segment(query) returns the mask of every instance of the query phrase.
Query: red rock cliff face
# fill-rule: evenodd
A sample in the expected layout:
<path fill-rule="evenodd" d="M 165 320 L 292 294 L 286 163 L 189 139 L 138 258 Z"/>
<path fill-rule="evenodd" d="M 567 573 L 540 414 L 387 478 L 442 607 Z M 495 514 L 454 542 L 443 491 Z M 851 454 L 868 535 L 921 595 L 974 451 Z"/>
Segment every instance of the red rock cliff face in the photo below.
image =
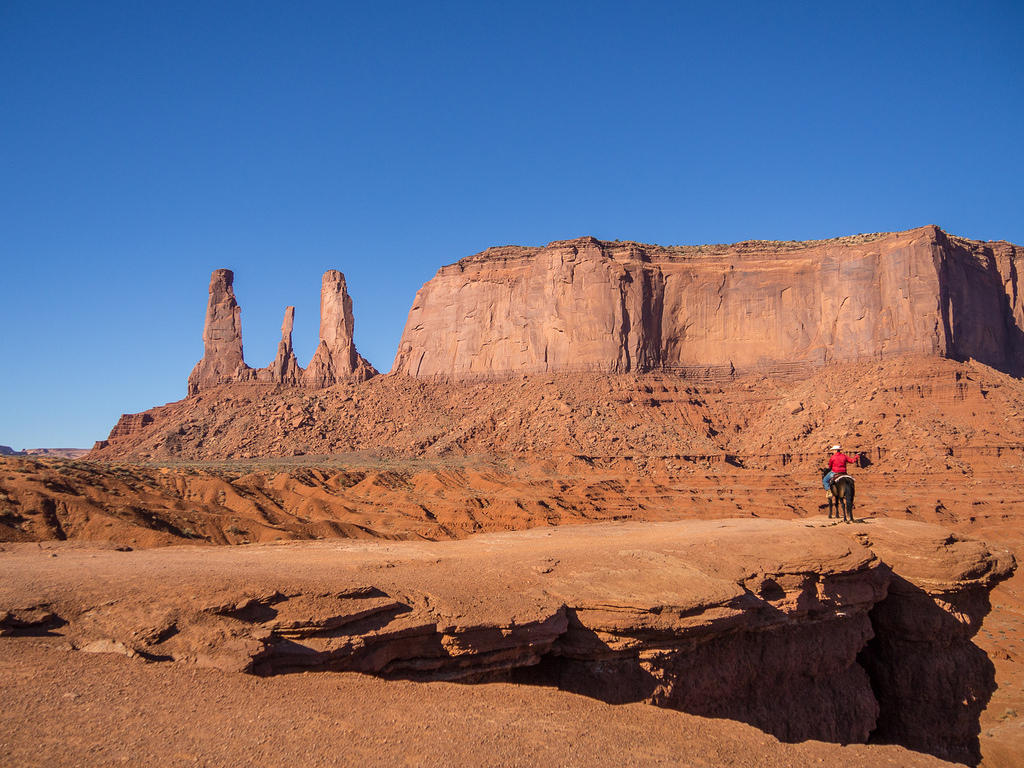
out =
<path fill-rule="evenodd" d="M 1024 250 L 1008 243 L 985 243 L 953 237 L 931 226 L 900 233 L 868 235 L 802 243 L 750 242 L 727 246 L 671 247 L 602 242 L 591 238 L 554 242 L 541 249 L 514 247 L 493 248 L 444 268 L 416 294 L 392 370 L 419 376 L 465 377 L 570 370 L 621 372 L 658 369 L 777 369 L 904 354 L 971 357 L 1004 369 L 1018 369 L 1024 356 L 1021 332 L 1024 316 L 1017 288 L 1017 267 Z"/>

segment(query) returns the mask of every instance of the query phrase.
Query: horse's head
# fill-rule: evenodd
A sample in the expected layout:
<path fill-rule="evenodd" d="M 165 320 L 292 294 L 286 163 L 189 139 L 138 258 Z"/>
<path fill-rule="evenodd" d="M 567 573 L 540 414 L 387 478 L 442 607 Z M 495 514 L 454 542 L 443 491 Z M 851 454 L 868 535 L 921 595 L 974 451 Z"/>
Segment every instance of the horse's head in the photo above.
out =
<path fill-rule="evenodd" d="M 821 475 L 824 479 L 824 477 L 830 470 L 829 466 L 824 466 L 826 467 L 821 468 Z"/>
<path fill-rule="evenodd" d="M 871 466 L 872 462 L 867 454 L 867 450 L 864 450 L 859 453 L 858 457 L 857 466 L 861 468 L 865 468 Z"/>

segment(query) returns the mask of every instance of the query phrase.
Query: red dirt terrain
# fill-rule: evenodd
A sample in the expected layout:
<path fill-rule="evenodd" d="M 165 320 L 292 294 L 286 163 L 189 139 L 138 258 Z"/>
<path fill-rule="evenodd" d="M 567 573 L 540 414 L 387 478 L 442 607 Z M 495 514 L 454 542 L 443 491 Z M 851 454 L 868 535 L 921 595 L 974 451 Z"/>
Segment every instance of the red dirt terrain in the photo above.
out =
<path fill-rule="evenodd" d="M 35 577 L 11 593 L 8 625 L 11 634 L 32 634 L 32 621 L 57 606 L 40 572 L 75 555 L 75 580 L 97 579 L 101 562 L 112 581 L 130 578 L 121 568 L 135 555 L 110 551 L 187 543 L 212 554 L 209 544 L 269 544 L 321 539 L 483 541 L 471 535 L 598 522 L 764 517 L 820 520 L 819 449 L 837 439 L 864 450 L 872 464 L 858 471 L 857 518 L 935 522 L 1019 553 L 1021 496 L 1004 478 L 1022 463 L 1021 381 L 973 362 L 901 359 L 818 369 L 806 378 L 746 376 L 700 381 L 663 374 L 636 376 L 564 375 L 488 382 L 429 382 L 389 376 L 312 391 L 260 385 L 232 385 L 126 419 L 88 461 L 9 457 L 0 466 L 0 537 L 7 542 L 4 562 Z M 977 698 L 988 704 L 973 720 L 986 766 L 1014 765 L 1021 756 L 1024 668 L 1020 661 L 1022 585 L 1017 576 L 994 587 L 990 608 L 971 643 L 993 662 L 996 689 Z M 168 685 L 188 686 L 178 672 L 148 672 L 169 666 L 141 659 L 174 656 L 186 664 L 196 653 L 137 646 L 139 638 L 161 638 L 169 627 L 137 626 L 116 614 L 76 639 L 77 622 L 46 628 L 44 637 L 4 639 L 31 658 L 57 658 L 67 646 L 134 654 L 115 663 L 131 674 L 168 676 Z M 618 709 L 574 694 L 571 686 L 537 663 L 547 689 L 495 677 L 474 696 L 494 694 L 495 712 L 506 696 L 558 696 L 610 723 Z M 800 764 L 796 746 L 757 736 L 767 765 Z M 173 604 L 205 591 L 176 573 L 169 573 Z M 645 764 L 632 752 L 603 750 L 583 763 Z M 301 551 L 245 547 L 250 565 Z M 690 704 L 671 715 L 681 718 L 710 714 L 743 720 L 734 711 L 701 711 Z M 863 741 L 864 733 L 798 733 L 791 736 Z M 397 740 L 412 716 L 395 702 L 393 735 Z M 867 746 L 863 764 L 885 764 L 881 746 Z M 805 756 L 808 762 L 837 760 L 824 744 Z M 104 580 L 92 602 L 121 601 Z M 145 611 L 150 614 L 157 589 L 141 579 Z M 397 683 L 359 682 L 362 697 Z M 714 764 L 742 764 L 744 749 L 735 742 L 735 752 Z M 197 717 L 177 726 L 193 737 L 202 730 Z M 939 754 L 975 764 L 977 752 Z M 249 694 L 231 692 L 241 718 Z M 494 760 L 515 764 L 518 755 L 497 751 Z M 102 672 L 96 671 L 96 690 L 110 690 Z M 89 662 L 76 662 L 79 675 L 91 676 Z M 229 691 L 249 690 L 230 675 Z M 170 646 L 186 635 L 176 623 Z M 183 572 L 204 572 L 195 559 Z M 75 610 L 88 614 L 96 609 L 82 602 Z M 909 765 L 913 752 L 891 760 Z M 540 757 L 556 747 L 542 740 Z M 300 567 L 304 553 L 286 568 Z"/>
<path fill-rule="evenodd" d="M 6 756 L 18 764 L 139 762 L 147 754 L 162 764 L 181 764 L 194 757 L 237 765 L 252 757 L 271 762 L 294 760 L 295 741 L 310 737 L 309 765 L 336 760 L 319 729 L 361 732 L 343 763 L 390 762 L 519 765 L 548 761 L 564 764 L 804 765 L 821 763 L 932 765 L 921 752 L 974 762 L 978 753 L 977 718 L 995 687 L 992 664 L 971 640 L 989 609 L 988 591 L 1015 567 L 1009 553 L 922 523 L 881 520 L 849 527 L 819 517 L 809 521 L 726 520 L 547 528 L 443 542 L 321 542 L 222 548 L 180 547 L 124 552 L 96 547 L 9 545 L 0 564 L 0 628 L 5 632 L 5 690 Z M 105 726 L 128 737 L 118 712 L 137 722 L 136 705 L 156 722 L 112 749 Z M 243 755 L 226 756 L 209 731 L 208 716 L 241 745 Z M 674 721 L 602 705 L 643 702 L 671 711 Z M 420 697 L 395 680 L 473 682 L 457 692 L 428 683 Z M 870 735 L 898 746 L 842 747 L 832 743 L 862 742 Z M 765 734 L 726 723 L 718 730 L 705 716 L 749 723 Z M 445 723 L 423 739 L 424 711 Z M 26 722 L 49 722 L 41 743 Z M 244 681 L 239 671 L 270 679 L 265 687 Z M 280 712 L 267 712 L 274 695 L 286 698 Z M 304 672 L 299 689 L 279 679 Z M 139 694 L 142 685 L 156 686 L 157 699 Z M 167 698 L 194 703 L 168 708 Z M 352 679 L 355 671 L 381 679 Z"/>
<path fill-rule="evenodd" d="M 76 580 L 102 566 L 110 579 L 125 579 L 134 553 L 110 551 L 189 543 L 193 552 L 251 552 L 243 569 L 288 553 L 304 539 L 410 540 L 482 540 L 472 534 L 575 526 L 585 523 L 736 517 L 800 518 L 819 526 L 823 498 L 817 471 L 824 446 L 837 439 L 865 450 L 873 463 L 856 472 L 858 531 L 885 518 L 935 523 L 1015 552 L 1022 551 L 1021 495 L 1004 477 L 1022 464 L 1021 381 L 976 363 L 901 360 L 821 368 L 807 378 L 742 376 L 726 382 L 698 381 L 662 374 L 581 377 L 569 375 L 468 383 L 426 382 L 391 376 L 309 392 L 261 385 L 234 385 L 153 410 L 113 437 L 86 461 L 12 456 L 0 463 L 0 536 L 7 541 L 3 561 L 34 577 L 9 594 L 20 611 L 43 603 L 51 614 L 59 601 L 45 596 L 44 571 L 74 555 Z M 46 628 L 44 637 L 0 639 L 36 664 L 99 641 L 95 649 L 135 655 L 130 659 L 72 653 L 75 678 L 94 679 L 95 696 L 110 696 L 109 665 L 184 693 L 193 680 L 217 680 L 243 722 L 250 681 L 221 673 L 160 671 L 171 665 L 149 661 L 175 655 L 137 645 L 139 638 L 160 638 L 168 627 L 137 626 L 116 617 L 76 639 L 73 623 Z M 974 722 L 985 766 L 1016 765 L 1024 751 L 1024 665 L 1020 661 L 1024 584 L 1017 575 L 993 587 L 991 605 L 971 643 L 993 662 L 996 687 Z M 494 678 L 472 695 L 493 713 L 509 695 L 525 707 L 536 697 L 553 696 L 578 715 L 587 764 L 648 764 L 667 752 L 597 749 L 581 723 L 597 717 L 600 733 L 620 732 L 616 705 L 576 696 L 564 681 Z M 912 764 L 914 751 L 890 757 L 879 744 L 830 755 L 835 746 L 779 743 L 744 726 L 714 762 L 690 764 L 744 764 L 746 745 L 756 744 L 767 765 L 866 760 L 864 764 Z M 317 685 L 349 686 L 362 702 L 412 684 L 358 679 L 357 683 L 326 681 Z M 391 739 L 407 748 L 416 729 L 399 696 L 389 713 Z M 494 761 L 529 765 L 502 740 L 517 719 L 491 721 Z M 664 714 L 687 719 L 686 734 L 718 732 L 696 715 L 713 714 L 738 719 L 735 712 L 688 707 Z M 197 715 L 177 724 L 164 712 L 166 726 L 197 740 L 205 727 Z M 175 597 L 204 593 L 175 572 L 166 575 Z M 30 635 L 33 616 L 9 612 L 9 632 Z M 539 761 L 561 753 L 546 737 L 532 746 Z M 76 723 L 73 700 L 47 703 Z M 210 549 L 209 544 L 275 544 L 277 548 Z M 334 455 L 285 455 L 295 444 Z M 93 602 L 118 599 L 104 580 Z M 861 741 L 865 734 L 818 734 L 817 738 Z M 19 732 L 23 711 L 9 713 L 9 733 Z M 451 764 L 472 764 L 471 751 L 448 757 Z M 89 744 L 114 761 L 98 734 Z M 62 661 L 50 684 L 68 683 Z M 321 422 L 328 425 L 322 445 L 312 438 Z M 444 741 L 420 740 L 427 756 Z M 139 750 L 160 749 L 148 739 L 137 743 Z M 154 586 L 143 579 L 142 592 L 154 598 Z M 203 573 L 194 559 L 183 571 Z M 195 753 L 214 760 L 208 744 Z M 402 401 L 416 404 L 400 418 Z M 976 751 L 957 758 L 975 764 Z M 299 568 L 306 555 L 283 567 Z M 554 674 L 538 663 L 536 675 Z M 690 749 L 676 739 L 677 755 Z M 21 751 L 18 764 L 34 764 Z"/>

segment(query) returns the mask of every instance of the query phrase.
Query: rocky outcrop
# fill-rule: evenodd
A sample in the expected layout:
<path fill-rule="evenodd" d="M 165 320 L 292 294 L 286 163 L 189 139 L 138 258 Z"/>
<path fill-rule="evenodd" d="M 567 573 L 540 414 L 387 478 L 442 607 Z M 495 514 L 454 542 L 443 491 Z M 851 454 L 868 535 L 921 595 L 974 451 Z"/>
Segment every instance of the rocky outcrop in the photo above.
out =
<path fill-rule="evenodd" d="M 289 386 L 302 385 L 308 387 L 323 388 L 345 380 L 362 381 L 376 374 L 376 370 L 357 353 L 354 345 L 352 304 L 343 274 L 333 269 L 324 274 L 321 296 L 320 344 L 307 372 L 299 366 L 292 347 L 292 331 L 294 320 L 294 307 L 286 307 L 282 328 L 282 335 L 275 360 L 266 368 L 252 369 L 244 361 L 239 308 L 233 290 L 233 274 L 231 270 L 217 269 L 211 276 L 204 334 L 204 355 L 188 378 L 188 394 L 192 395 L 209 388 L 231 383 L 259 381 Z"/>
<path fill-rule="evenodd" d="M 392 370 L 416 376 L 468 377 L 574 370 L 620 372 L 658 369 L 705 372 L 753 369 L 780 371 L 834 362 L 903 355 L 927 355 L 974 359 L 1004 370 L 1019 371 L 1024 361 L 1024 309 L 1018 289 L 1017 267 L 1024 250 L 1008 243 L 964 240 L 930 226 L 904 232 L 798 243 L 754 241 L 727 246 L 667 247 L 582 239 L 552 243 L 543 248 L 496 247 L 443 268 L 416 294 Z"/>
<path fill-rule="evenodd" d="M 976 764 L 980 756 L 977 745 L 979 718 L 996 683 L 993 663 L 972 641 L 990 610 L 989 595 L 993 570 L 971 566 L 983 558 L 984 543 L 953 535 L 923 539 L 916 524 L 887 520 L 885 536 L 865 535 L 864 540 L 894 571 L 886 598 L 870 611 L 874 635 L 857 659 L 867 671 L 881 706 L 874 741 L 899 744 L 967 764 Z"/>
<path fill-rule="evenodd" d="M 327 387 L 344 380 L 365 380 L 376 373 L 372 366 L 357 353 L 353 340 L 354 319 L 351 299 L 347 291 L 347 285 L 343 274 L 335 270 L 330 270 L 323 275 L 320 308 L 320 342 L 309 366 L 302 375 L 303 383 L 307 386 L 317 388 Z"/>
<path fill-rule="evenodd" d="M 122 414 L 118 421 L 111 430 L 107 440 L 102 442 L 106 442 L 134 434 L 145 428 L 154 421 L 153 416 L 148 413 L 140 413 L 136 414 Z"/>
<path fill-rule="evenodd" d="M 987 610 L 984 595 L 1015 567 L 1011 556 L 928 525 L 879 520 L 858 527 L 745 519 L 543 529 L 443 543 L 315 544 L 264 547 L 260 551 L 181 548 L 157 553 L 66 550 L 53 560 L 35 548 L 7 554 L 0 564 L 0 634 L 58 632 L 82 652 L 110 652 L 270 675 L 308 670 L 341 670 L 418 680 L 513 681 L 553 685 L 613 702 L 643 701 L 692 713 L 746 721 L 785 740 L 863 741 L 878 736 L 942 756 L 977 762 L 977 712 L 995 688 L 991 665 L 979 662 L 970 637 Z M 892 729 L 877 716 L 892 709 L 902 711 Z"/>

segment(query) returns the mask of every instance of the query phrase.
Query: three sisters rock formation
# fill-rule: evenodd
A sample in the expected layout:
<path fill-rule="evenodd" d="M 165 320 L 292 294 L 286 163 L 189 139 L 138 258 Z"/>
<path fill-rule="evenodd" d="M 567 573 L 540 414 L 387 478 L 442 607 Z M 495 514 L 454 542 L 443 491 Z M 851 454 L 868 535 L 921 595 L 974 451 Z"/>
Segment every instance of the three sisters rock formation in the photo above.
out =
<path fill-rule="evenodd" d="M 1013 374 L 1024 370 L 1024 303 L 1017 273 L 1024 249 L 1006 242 L 980 242 L 952 236 L 932 225 L 907 231 L 803 242 L 752 241 L 730 245 L 668 247 L 582 238 L 532 248 L 512 246 L 492 248 L 443 268 L 415 295 L 391 373 L 455 379 L 564 371 L 635 372 L 657 370 L 727 374 L 743 370 L 786 372 L 829 363 L 906 355 L 971 358 Z M 342 273 L 332 270 L 324 274 L 321 296 L 320 344 L 306 370 L 299 367 L 290 343 L 294 308 L 286 309 L 277 357 L 267 368 L 251 369 L 243 360 L 239 313 L 229 269 L 213 272 L 204 333 L 205 354 L 189 378 L 189 395 L 222 383 L 255 381 L 322 389 L 342 380 L 363 380 L 377 373 L 354 347 L 352 303 Z"/>
<path fill-rule="evenodd" d="M 357 352 L 353 340 L 353 320 L 352 303 L 343 274 L 334 269 L 323 274 L 320 307 L 320 342 L 308 368 L 304 370 L 299 366 L 292 347 L 294 306 L 286 307 L 282 327 L 282 335 L 275 360 L 266 368 L 252 369 L 244 362 L 239 309 L 233 290 L 233 271 L 225 269 L 218 269 L 212 272 L 204 332 L 204 355 L 188 377 L 188 391 L 190 395 L 224 383 L 257 381 L 316 388 L 327 387 L 344 380 L 362 381 L 376 374 L 376 370 Z"/>

